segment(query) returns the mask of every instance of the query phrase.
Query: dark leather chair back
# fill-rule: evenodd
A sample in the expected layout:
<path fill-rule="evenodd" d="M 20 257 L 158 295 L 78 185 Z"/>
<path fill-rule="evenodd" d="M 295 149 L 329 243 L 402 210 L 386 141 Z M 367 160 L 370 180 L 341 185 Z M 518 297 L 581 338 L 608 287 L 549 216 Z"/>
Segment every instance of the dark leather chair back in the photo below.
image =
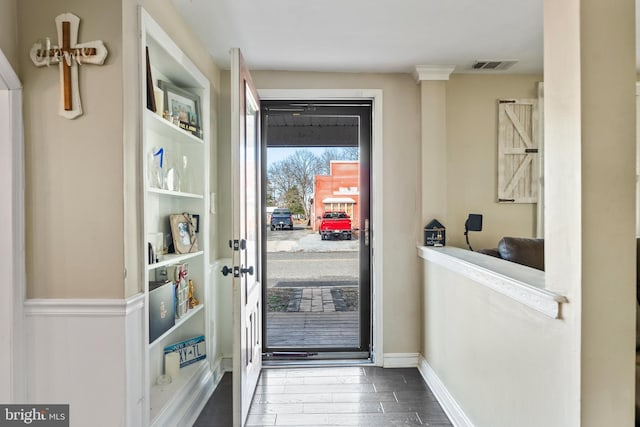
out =
<path fill-rule="evenodd" d="M 505 237 L 500 240 L 498 247 L 498 251 L 501 258 L 520 264 L 544 271 L 544 239 Z"/>

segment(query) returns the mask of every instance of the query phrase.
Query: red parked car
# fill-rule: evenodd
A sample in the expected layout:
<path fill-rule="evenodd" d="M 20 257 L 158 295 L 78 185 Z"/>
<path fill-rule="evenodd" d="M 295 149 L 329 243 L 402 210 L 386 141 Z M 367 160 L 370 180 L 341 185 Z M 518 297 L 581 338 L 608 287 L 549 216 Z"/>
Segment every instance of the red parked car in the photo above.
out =
<path fill-rule="evenodd" d="M 334 237 L 351 240 L 352 236 L 352 227 L 350 218 L 344 211 L 328 211 L 323 214 L 319 228 L 319 232 L 323 241 Z"/>

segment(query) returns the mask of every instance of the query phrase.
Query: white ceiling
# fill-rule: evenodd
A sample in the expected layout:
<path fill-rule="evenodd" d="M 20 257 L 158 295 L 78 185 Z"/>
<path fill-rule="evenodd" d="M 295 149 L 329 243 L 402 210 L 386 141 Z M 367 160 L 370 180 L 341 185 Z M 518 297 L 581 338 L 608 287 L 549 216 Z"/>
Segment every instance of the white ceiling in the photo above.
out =
<path fill-rule="evenodd" d="M 175 5 L 211 53 L 216 63 L 223 69 L 228 69 L 230 47 L 240 47 L 249 67 L 255 70 L 332 71 L 355 72 L 413 72 L 416 65 L 454 65 L 456 73 L 468 72 L 475 60 L 518 60 L 509 73 L 541 73 L 543 66 L 542 0 L 249 0 L 173 0 Z"/>

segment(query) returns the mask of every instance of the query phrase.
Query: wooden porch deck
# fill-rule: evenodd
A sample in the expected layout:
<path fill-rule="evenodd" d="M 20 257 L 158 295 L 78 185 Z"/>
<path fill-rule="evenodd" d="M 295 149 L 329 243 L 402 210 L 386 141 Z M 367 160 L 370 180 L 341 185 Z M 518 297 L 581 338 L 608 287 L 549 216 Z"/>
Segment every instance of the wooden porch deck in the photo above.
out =
<path fill-rule="evenodd" d="M 359 346 L 359 311 L 332 312 L 271 312 L 267 314 L 266 342 L 268 347 L 273 348 L 333 348 L 340 347 L 351 348 Z"/>

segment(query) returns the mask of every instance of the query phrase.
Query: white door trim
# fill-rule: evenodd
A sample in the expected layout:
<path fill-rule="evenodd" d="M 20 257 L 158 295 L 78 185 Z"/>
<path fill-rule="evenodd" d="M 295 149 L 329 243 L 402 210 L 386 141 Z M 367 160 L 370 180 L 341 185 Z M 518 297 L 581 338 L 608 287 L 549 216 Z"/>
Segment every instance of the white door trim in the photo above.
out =
<path fill-rule="evenodd" d="M 372 316 L 373 333 L 372 340 L 372 358 L 375 365 L 382 366 L 384 361 L 383 352 L 383 288 L 382 284 L 383 272 L 383 262 L 377 259 L 378 254 L 383 254 L 383 223 L 382 219 L 383 205 L 383 169 L 382 165 L 383 153 L 383 121 L 382 117 L 383 105 L 383 91 L 379 89 L 257 89 L 261 100 L 311 100 L 341 100 L 345 99 L 354 100 L 360 99 L 373 101 L 373 122 L 371 178 L 371 213 L 373 229 L 371 230 L 372 258 Z"/>
<path fill-rule="evenodd" d="M 0 352 L 0 401 L 7 403 L 25 401 L 26 395 L 24 356 L 24 303 L 26 292 L 24 218 L 24 160 L 22 106 L 22 86 L 15 72 L 2 51 L 0 50 L 0 208 L 0 222 L 3 228 L 4 247 L 9 249 L 9 256 L 0 256 L 0 269 L 4 274 L 4 281 L 7 286 L 2 286 L 3 291 L 0 295 L 0 347 L 9 350 Z"/>

